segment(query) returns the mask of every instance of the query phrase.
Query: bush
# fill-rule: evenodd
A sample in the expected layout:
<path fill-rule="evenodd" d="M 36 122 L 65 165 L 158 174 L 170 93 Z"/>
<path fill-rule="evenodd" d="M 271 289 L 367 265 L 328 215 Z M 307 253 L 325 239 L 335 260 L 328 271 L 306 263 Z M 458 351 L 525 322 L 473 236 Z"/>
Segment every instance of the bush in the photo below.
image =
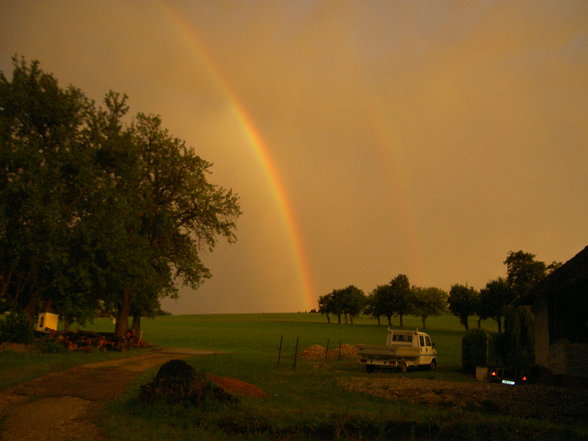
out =
<path fill-rule="evenodd" d="M 462 367 L 465 372 L 474 373 L 476 366 L 486 366 L 488 363 L 488 359 L 490 344 L 490 340 L 488 332 L 478 329 L 468 331 L 462 340 Z"/>
<path fill-rule="evenodd" d="M 32 343 L 34 335 L 31 325 L 24 315 L 11 313 L 5 316 L 3 320 L 0 318 L 0 342 L 27 343 Z"/>
<path fill-rule="evenodd" d="M 521 368 L 531 368 L 534 364 L 534 337 L 535 327 L 534 316 L 529 307 L 523 306 L 512 306 L 507 309 L 505 316 L 504 354 L 509 366 Z"/>
<path fill-rule="evenodd" d="M 182 360 L 171 360 L 163 365 L 152 382 L 141 386 L 139 397 L 142 402 L 148 404 L 160 402 L 170 405 L 199 406 L 204 406 L 209 402 L 222 402 L 231 401 L 233 398 L 214 384 L 210 382 L 203 371 L 197 371 L 190 365 Z"/>
<path fill-rule="evenodd" d="M 63 344 L 56 341 L 52 338 L 46 337 L 37 341 L 36 345 L 39 350 L 43 353 L 62 353 L 67 352 L 67 348 Z"/>

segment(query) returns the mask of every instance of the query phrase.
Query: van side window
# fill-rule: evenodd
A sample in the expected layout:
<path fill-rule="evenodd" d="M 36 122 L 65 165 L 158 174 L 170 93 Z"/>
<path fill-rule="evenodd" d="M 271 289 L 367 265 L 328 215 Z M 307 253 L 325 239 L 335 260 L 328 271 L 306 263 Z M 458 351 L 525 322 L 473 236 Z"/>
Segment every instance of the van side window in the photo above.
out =
<path fill-rule="evenodd" d="M 432 344 L 429 336 L 426 336 L 425 338 L 426 342 L 426 346 L 432 346 Z"/>
<path fill-rule="evenodd" d="M 424 336 L 423 338 L 423 336 L 419 336 L 420 341 L 420 345 L 421 347 L 425 346 Z"/>
<path fill-rule="evenodd" d="M 392 339 L 393 339 L 394 342 L 402 342 L 411 343 L 412 341 L 412 335 L 398 334 L 394 334 Z"/>

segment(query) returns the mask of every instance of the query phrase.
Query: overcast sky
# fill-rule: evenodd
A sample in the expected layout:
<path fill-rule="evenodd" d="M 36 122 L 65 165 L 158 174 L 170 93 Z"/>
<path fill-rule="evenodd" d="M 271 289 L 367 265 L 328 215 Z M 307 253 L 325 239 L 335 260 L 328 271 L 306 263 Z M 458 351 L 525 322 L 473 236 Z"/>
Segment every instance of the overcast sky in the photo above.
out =
<path fill-rule="evenodd" d="M 0 69 L 10 74 L 13 54 L 37 60 L 65 86 L 72 83 L 98 102 L 109 89 L 129 94 L 131 111 L 160 114 L 166 127 L 214 165 L 210 181 L 239 193 L 244 214 L 238 220 L 237 245 L 220 245 L 204 259 L 214 274 L 197 292 L 183 290 L 180 300 L 163 303 L 173 313 L 257 312 L 303 311 L 313 307 L 318 296 L 353 283 L 367 293 L 403 272 L 414 285 L 448 288 L 456 282 L 482 288 L 489 280 L 505 273 L 503 262 L 509 250 L 526 250 L 546 262 L 568 260 L 588 244 L 588 1 L 326 1 L 316 0 L 170 1 L 52 1 L 0 0 Z"/>

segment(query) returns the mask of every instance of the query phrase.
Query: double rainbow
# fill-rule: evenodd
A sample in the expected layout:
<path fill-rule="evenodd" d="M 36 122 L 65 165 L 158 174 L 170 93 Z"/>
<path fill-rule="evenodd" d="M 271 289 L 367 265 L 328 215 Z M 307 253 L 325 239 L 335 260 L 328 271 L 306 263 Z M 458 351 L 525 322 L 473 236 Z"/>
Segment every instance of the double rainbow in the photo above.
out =
<path fill-rule="evenodd" d="M 298 227 L 289 197 L 281 178 L 278 167 L 271 155 L 269 147 L 255 123 L 248 113 L 245 105 L 240 99 L 238 94 L 222 70 L 211 56 L 197 31 L 173 6 L 169 1 L 161 0 L 160 4 L 168 17 L 174 24 L 182 38 L 186 40 L 195 57 L 205 66 L 212 81 L 225 97 L 230 106 L 231 111 L 262 169 L 285 228 L 302 290 L 303 299 L 306 309 L 315 308 L 317 299 L 314 290 L 311 273 L 305 253 L 302 237 Z"/>

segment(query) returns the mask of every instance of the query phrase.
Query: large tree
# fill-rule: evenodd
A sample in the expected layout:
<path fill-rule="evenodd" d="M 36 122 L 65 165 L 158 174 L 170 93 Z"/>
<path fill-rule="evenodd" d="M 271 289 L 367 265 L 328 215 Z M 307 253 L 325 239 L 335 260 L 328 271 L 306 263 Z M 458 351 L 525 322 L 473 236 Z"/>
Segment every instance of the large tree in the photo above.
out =
<path fill-rule="evenodd" d="M 30 320 L 40 309 L 52 304 L 68 316 L 82 321 L 90 317 L 96 304 L 95 299 L 86 295 L 89 287 L 86 261 L 78 259 L 77 248 L 82 218 L 87 209 L 87 195 L 93 191 L 92 164 L 86 130 L 91 104 L 79 90 L 73 87 L 61 88 L 53 76 L 42 71 L 38 62 L 29 63 L 14 57 L 11 80 L 0 71 L 0 302 L 3 309 L 25 312 Z"/>
<path fill-rule="evenodd" d="M 469 327 L 468 317 L 476 313 L 478 304 L 479 294 L 477 290 L 472 287 L 466 286 L 468 285 L 455 284 L 450 289 L 448 301 L 449 305 L 449 309 L 453 315 L 459 317 L 461 323 L 467 331 Z"/>
<path fill-rule="evenodd" d="M 115 187 L 121 195 L 114 203 L 120 211 L 115 221 L 120 240 L 127 242 L 127 251 L 108 247 L 108 253 L 119 264 L 109 270 L 116 278 L 118 288 L 111 303 L 116 312 L 116 335 L 121 337 L 128 327 L 128 318 L 132 311 L 136 321 L 141 314 L 148 313 L 158 305 L 158 297 L 178 295 L 177 281 L 195 289 L 211 275 L 201 259 L 201 253 L 212 251 L 220 236 L 234 242 L 235 219 L 240 213 L 237 198 L 233 192 L 209 183 L 207 179 L 211 164 L 199 157 L 182 140 L 175 138 L 164 129 L 158 117 L 139 114 L 128 127 L 122 129 L 121 121 L 126 107 L 124 97 L 110 94 L 106 99 L 106 114 L 99 114 L 97 119 L 108 126 L 115 122 L 117 143 L 107 141 L 101 151 L 105 159 L 104 166 L 110 176 L 114 175 Z M 124 161 L 113 161 L 109 160 L 112 155 L 115 159 L 123 156 Z M 128 255 L 128 250 L 133 250 L 131 259 Z M 120 263 L 121 254 L 126 263 Z"/>
<path fill-rule="evenodd" d="M 82 321 L 93 317 L 100 308 L 117 316 L 116 334 L 121 337 L 127 329 L 129 313 L 137 318 L 158 309 L 161 296 L 177 296 L 179 282 L 196 289 L 211 274 L 201 259 L 202 253 L 213 250 L 219 238 L 234 241 L 235 220 L 240 213 L 237 196 L 230 191 L 207 182 L 211 166 L 182 141 L 170 135 L 162 126 L 159 117 L 140 114 L 130 120 L 125 96 L 110 92 L 106 95 L 103 108 L 98 108 L 76 88 L 61 89 L 52 75 L 42 72 L 37 62 L 29 63 L 15 57 L 12 81 L 0 73 L 0 222 L 0 307 L 25 312 L 31 317 L 50 302 L 65 319 Z"/>
<path fill-rule="evenodd" d="M 515 299 L 519 299 L 527 295 L 532 289 L 536 287 L 539 283 L 546 275 L 547 271 L 547 267 L 544 262 L 536 260 L 535 255 L 521 250 L 514 252 L 510 250 L 504 262 L 507 268 L 507 281 L 508 285 L 512 291 Z"/>

